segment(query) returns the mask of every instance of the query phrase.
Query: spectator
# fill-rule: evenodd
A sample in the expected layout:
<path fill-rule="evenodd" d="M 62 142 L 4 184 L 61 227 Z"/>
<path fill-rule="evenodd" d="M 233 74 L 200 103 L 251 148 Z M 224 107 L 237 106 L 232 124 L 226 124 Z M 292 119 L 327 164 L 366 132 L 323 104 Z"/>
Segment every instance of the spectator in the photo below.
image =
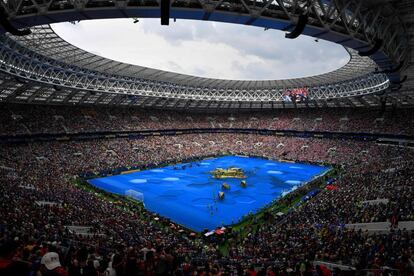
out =
<path fill-rule="evenodd" d="M 13 241 L 4 241 L 0 246 L 0 275 L 5 276 L 28 275 L 30 271 L 28 264 L 19 259 L 19 257 L 15 255 L 18 251 L 18 246 L 17 242 Z"/>
<path fill-rule="evenodd" d="M 66 270 L 62 267 L 59 260 L 59 256 L 57 253 L 53 252 L 48 252 L 42 257 L 41 262 L 41 269 L 40 271 L 42 276 L 67 276 L 68 274 Z"/>

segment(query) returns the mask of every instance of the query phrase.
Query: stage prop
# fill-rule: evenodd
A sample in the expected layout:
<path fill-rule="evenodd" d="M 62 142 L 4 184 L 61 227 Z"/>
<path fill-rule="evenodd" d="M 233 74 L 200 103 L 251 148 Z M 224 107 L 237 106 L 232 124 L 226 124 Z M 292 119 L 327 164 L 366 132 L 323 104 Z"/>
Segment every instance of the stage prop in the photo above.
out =
<path fill-rule="evenodd" d="M 246 178 L 246 177 L 243 171 L 239 168 L 233 167 L 227 168 L 229 169 L 218 168 L 211 172 L 212 173 L 214 178 L 220 179 L 229 178 Z"/>
<path fill-rule="evenodd" d="M 230 185 L 226 183 L 223 183 L 222 185 L 222 189 L 228 189 L 226 190 L 230 189 Z"/>

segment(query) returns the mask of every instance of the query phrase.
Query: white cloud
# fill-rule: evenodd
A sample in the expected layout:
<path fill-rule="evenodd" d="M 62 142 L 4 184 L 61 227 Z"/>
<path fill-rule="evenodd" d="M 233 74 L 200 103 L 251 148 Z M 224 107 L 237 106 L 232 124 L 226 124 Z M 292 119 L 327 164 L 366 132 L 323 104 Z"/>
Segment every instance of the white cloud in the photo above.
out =
<path fill-rule="evenodd" d="M 181 20 L 171 22 L 170 26 L 161 26 L 158 19 L 141 19 L 139 23 L 133 24 L 131 19 L 119 19 L 117 20 L 104 20 L 82 21 L 76 25 L 65 23 L 52 25 L 56 32 L 69 42 L 88 51 L 119 61 L 154 68 L 181 73 L 206 77 L 226 79 L 283 79 L 314 75 L 331 71 L 345 65 L 349 59 L 347 52 L 341 46 L 323 41 L 316 43 L 312 37 L 301 36 L 294 40 L 284 39 L 284 32 L 273 30 L 265 31 L 261 28 L 222 23 Z"/>

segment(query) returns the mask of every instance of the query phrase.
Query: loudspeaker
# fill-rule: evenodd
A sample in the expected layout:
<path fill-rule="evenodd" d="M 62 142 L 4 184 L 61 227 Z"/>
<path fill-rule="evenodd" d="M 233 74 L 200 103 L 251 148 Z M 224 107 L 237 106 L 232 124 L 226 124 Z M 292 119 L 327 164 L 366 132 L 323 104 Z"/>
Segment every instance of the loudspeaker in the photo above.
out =
<path fill-rule="evenodd" d="M 295 28 L 292 32 L 285 34 L 285 38 L 294 39 L 296 38 L 303 32 L 306 25 L 308 21 L 308 15 L 303 15 L 303 14 L 299 16 L 299 19 L 297 24 Z"/>
<path fill-rule="evenodd" d="M 170 0 L 161 0 L 160 6 L 161 12 L 161 25 L 169 25 L 170 13 Z"/>

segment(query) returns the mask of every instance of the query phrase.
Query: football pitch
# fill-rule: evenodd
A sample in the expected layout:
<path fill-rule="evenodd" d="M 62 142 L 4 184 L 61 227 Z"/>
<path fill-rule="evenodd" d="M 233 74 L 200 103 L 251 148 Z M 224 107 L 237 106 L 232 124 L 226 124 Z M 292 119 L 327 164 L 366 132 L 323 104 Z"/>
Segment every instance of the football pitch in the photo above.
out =
<path fill-rule="evenodd" d="M 258 158 L 238 156 L 223 156 L 225 157 L 210 158 L 199 161 L 179 164 L 126 174 L 93 179 L 88 181 L 92 185 L 105 191 L 124 196 L 128 195 L 144 202 L 145 208 L 188 228 L 199 232 L 205 229 L 211 230 L 223 225 L 228 225 L 238 222 L 243 216 L 257 211 L 274 200 L 286 194 L 327 171 L 330 167 L 296 163 L 287 163 Z M 244 173 L 245 179 L 232 178 L 220 179 L 213 178 L 212 171 L 218 168 L 226 169 L 231 167 L 240 168 Z M 224 199 L 218 199 L 219 191 L 224 192 Z M 240 184 L 243 179 L 247 182 L 245 188 Z M 223 183 L 227 183 L 230 188 L 222 188 Z"/>

